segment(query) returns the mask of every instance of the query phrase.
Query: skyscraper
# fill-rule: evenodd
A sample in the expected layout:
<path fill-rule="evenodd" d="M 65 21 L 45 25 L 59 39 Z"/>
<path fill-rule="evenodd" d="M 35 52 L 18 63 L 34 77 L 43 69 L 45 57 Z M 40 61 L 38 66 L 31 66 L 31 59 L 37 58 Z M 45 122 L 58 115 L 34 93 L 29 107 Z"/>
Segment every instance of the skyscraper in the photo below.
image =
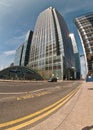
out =
<path fill-rule="evenodd" d="M 28 33 L 27 33 L 24 45 L 22 56 L 21 66 L 26 66 L 28 63 L 30 51 L 30 49 L 32 38 L 33 32 L 32 31 L 28 31 Z"/>
<path fill-rule="evenodd" d="M 93 13 L 79 17 L 75 19 L 76 27 L 77 25 L 78 30 L 82 45 L 84 53 L 85 58 L 86 70 L 86 76 L 88 74 L 89 75 L 93 74 Z"/>
<path fill-rule="evenodd" d="M 71 38 L 73 49 L 75 60 L 75 79 L 80 79 L 80 74 L 81 76 L 80 72 L 81 74 L 80 69 L 81 71 L 80 66 L 80 58 L 78 49 L 77 45 L 74 34 L 72 33 L 68 35 L 71 37 Z"/>
<path fill-rule="evenodd" d="M 51 7 L 41 12 L 37 19 L 34 31 L 32 40 L 31 49 L 30 55 L 29 62 L 28 66 L 33 69 L 38 71 L 45 79 L 47 79 L 53 76 L 55 76 L 59 78 L 59 79 L 63 79 L 68 78 L 68 79 L 73 78 L 73 69 L 72 69 L 74 65 L 74 58 L 72 46 L 69 36 L 69 32 L 66 24 L 63 17 L 60 14 L 55 8 Z"/>
<path fill-rule="evenodd" d="M 32 31 L 28 31 L 27 35 L 26 36 L 25 42 L 22 44 L 17 48 L 14 62 L 14 65 L 22 66 L 26 66 L 28 63 L 29 57 L 30 49 L 32 38 L 33 32 Z"/>
<path fill-rule="evenodd" d="M 21 66 L 22 56 L 24 45 L 23 44 L 19 46 L 16 50 L 15 58 L 14 61 L 14 65 L 17 66 Z"/>

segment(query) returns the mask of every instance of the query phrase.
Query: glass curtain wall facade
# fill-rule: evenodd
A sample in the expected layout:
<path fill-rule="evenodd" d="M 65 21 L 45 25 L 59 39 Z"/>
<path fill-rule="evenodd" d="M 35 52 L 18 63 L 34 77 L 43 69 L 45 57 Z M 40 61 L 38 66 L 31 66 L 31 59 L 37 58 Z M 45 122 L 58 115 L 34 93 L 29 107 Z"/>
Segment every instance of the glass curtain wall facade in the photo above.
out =
<path fill-rule="evenodd" d="M 21 66 L 22 56 L 24 45 L 24 44 L 20 45 L 16 50 L 15 58 L 14 61 L 14 65 L 17 66 Z"/>
<path fill-rule="evenodd" d="M 30 49 L 32 38 L 33 32 L 31 31 L 30 30 L 27 34 L 26 39 L 26 43 L 25 41 L 23 51 L 22 55 L 21 66 L 26 66 L 28 63 L 30 51 Z"/>
<path fill-rule="evenodd" d="M 32 38 L 33 32 L 31 31 L 29 31 L 26 36 L 25 42 L 21 45 L 19 47 L 16 51 L 15 60 L 14 61 L 14 65 L 22 66 L 26 66 L 28 64 L 29 58 L 30 49 Z"/>
<path fill-rule="evenodd" d="M 63 79 L 63 78 L 68 76 L 70 73 L 67 69 L 71 69 L 74 64 L 74 59 L 72 47 L 69 35 L 68 29 L 65 22 L 63 18 L 58 12 L 55 8 L 49 7 L 51 8 L 46 9 L 45 11 L 41 12 L 37 19 L 37 20 L 34 31 L 33 36 L 31 47 L 29 62 L 28 66 L 33 69 L 38 71 L 43 77 L 43 78 L 48 79 L 53 76 L 55 76 L 59 78 L 59 79 Z M 67 74 L 68 72 L 69 74 Z"/>
<path fill-rule="evenodd" d="M 80 79 L 81 74 L 80 63 L 80 58 L 78 49 L 77 45 L 74 34 L 72 33 L 68 35 L 70 36 L 72 42 L 74 55 L 75 59 L 75 79 Z"/>
<path fill-rule="evenodd" d="M 87 74 L 90 75 L 92 74 L 93 76 L 93 13 L 79 17 L 75 19 L 76 27 L 77 25 L 78 30 L 81 40 L 84 52 L 85 59 L 86 65 L 86 76 Z"/>

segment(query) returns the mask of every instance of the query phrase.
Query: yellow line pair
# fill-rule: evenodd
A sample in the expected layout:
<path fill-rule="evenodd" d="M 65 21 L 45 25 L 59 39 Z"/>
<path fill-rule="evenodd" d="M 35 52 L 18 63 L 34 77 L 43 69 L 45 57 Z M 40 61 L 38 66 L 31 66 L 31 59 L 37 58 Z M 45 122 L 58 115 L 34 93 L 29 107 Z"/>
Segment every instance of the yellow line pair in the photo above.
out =
<path fill-rule="evenodd" d="M 12 121 L 9 121 L 10 122 L 2 123 L 2 124 L 0 124 L 0 128 L 6 127 L 6 126 L 10 126 L 10 128 L 8 128 L 6 130 L 17 130 L 27 126 L 33 123 L 35 123 L 37 121 L 47 116 L 62 106 L 78 91 L 79 87 L 74 90 L 68 94 L 68 95 L 56 102 L 57 102 L 45 108 L 40 110 L 41 110 L 27 116 Z M 21 121 L 25 121 L 26 119 L 30 119 L 29 121 L 26 121 L 27 122 L 21 123 Z M 22 124 L 16 125 L 16 123 L 21 123 Z M 10 125 L 16 125 L 16 126 L 12 127 Z M 35 118 L 31 119 L 30 118 L 35 117 Z M 41 114 L 40 116 L 39 114 Z M 35 116 L 37 116 L 36 118 Z M 45 113 L 44 113 L 45 112 Z"/>

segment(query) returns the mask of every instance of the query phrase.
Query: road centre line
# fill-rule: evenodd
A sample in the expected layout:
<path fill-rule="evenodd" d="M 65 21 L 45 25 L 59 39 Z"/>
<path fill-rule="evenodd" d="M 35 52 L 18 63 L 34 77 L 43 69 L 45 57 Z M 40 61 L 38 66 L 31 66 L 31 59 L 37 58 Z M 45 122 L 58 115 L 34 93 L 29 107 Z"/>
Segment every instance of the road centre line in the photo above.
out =
<path fill-rule="evenodd" d="M 12 125 L 18 123 L 22 122 L 20 121 L 25 121 L 27 119 L 34 117 L 35 117 L 34 119 L 31 120 L 17 126 L 7 129 L 8 130 L 12 130 L 17 128 L 18 130 L 20 126 L 20 128 L 21 128 L 26 126 L 39 120 L 50 114 L 54 111 L 58 109 L 58 108 L 62 106 L 62 104 L 66 103 L 78 90 L 80 87 L 78 87 L 75 89 L 67 95 L 58 101 L 51 105 L 43 109 L 41 109 L 41 110 L 29 115 L 15 120 L 7 122 L 0 124 L 0 128 Z M 46 112 L 43 114 L 41 113 Z M 38 115 L 41 114 L 43 115 Z M 34 116 L 39 116 L 37 117 Z"/>
<path fill-rule="evenodd" d="M 3 93 L 0 93 L 2 95 L 9 95 L 7 94 L 12 95 L 13 95 L 16 94 L 14 95 L 19 94 L 26 94 L 28 92 L 17 92 L 5 93 L 1 92 Z"/>
<path fill-rule="evenodd" d="M 17 92 L 5 93 L 4 92 L 0 93 L 0 94 L 4 94 L 2 95 L 6 94 L 4 95 L 11 94 L 9 95 L 18 94 L 26 94 L 31 92 L 35 92 L 42 91 L 44 89 L 40 89 L 32 91 L 26 92 L 28 91 L 24 92 Z"/>
<path fill-rule="evenodd" d="M 27 92 L 8 92 L 10 93 L 5 92 L 1 92 L 0 94 L 3 95 L 8 95 L 8 94 L 12 95 L 16 94 L 14 95 L 18 94 L 22 94 L 33 93 L 45 90 L 54 89 L 58 88 L 58 86 L 54 88 L 53 87 L 49 88 L 45 88 L 32 91 L 27 91 L 29 92 L 25 91 Z"/>
<path fill-rule="evenodd" d="M 43 95 L 51 93 L 50 90 L 52 91 L 56 91 L 54 90 L 59 89 L 57 85 L 56 87 L 52 88 L 54 87 L 49 88 L 45 88 L 32 91 L 26 92 L 12 93 L 0 93 L 0 94 L 5 95 L 3 94 L 8 95 L 8 94 L 13 95 L 19 95 L 18 94 L 23 96 L 18 97 L 14 97 L 14 96 L 13 97 L 9 97 L 1 98 L 0 101 L 10 99 L 16 99 L 17 101 L 25 99 L 33 98 L 37 96 L 43 96 Z M 22 94 L 26 94 L 27 95 L 22 95 Z M 38 93 L 37 94 L 37 92 L 38 92 Z"/>

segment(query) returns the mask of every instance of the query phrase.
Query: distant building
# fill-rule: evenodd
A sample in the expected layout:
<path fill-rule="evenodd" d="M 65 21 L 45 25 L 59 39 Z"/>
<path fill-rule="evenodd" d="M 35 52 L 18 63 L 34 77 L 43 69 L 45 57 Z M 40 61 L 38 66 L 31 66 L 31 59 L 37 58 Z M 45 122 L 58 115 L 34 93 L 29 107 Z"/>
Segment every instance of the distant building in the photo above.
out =
<path fill-rule="evenodd" d="M 86 76 L 88 74 L 89 75 L 93 75 L 93 13 L 86 15 L 76 18 L 75 21 L 76 25 L 78 29 L 79 35 L 81 39 L 82 44 L 85 58 L 86 70 Z"/>
<path fill-rule="evenodd" d="M 24 45 L 23 43 L 22 45 L 21 45 L 17 48 L 14 61 L 14 65 L 17 66 L 15 65 L 20 66 L 21 66 L 22 56 Z"/>
<path fill-rule="evenodd" d="M 74 34 L 73 33 L 69 34 L 70 37 L 72 42 L 74 55 L 75 57 L 75 73 L 76 71 L 75 75 L 75 79 L 80 79 L 81 72 L 79 71 L 81 70 L 80 67 L 80 59 L 78 50 L 77 45 Z"/>
<path fill-rule="evenodd" d="M 29 59 L 30 49 L 32 38 L 33 32 L 31 31 L 30 30 L 27 34 L 25 44 L 24 42 L 24 46 L 22 55 L 21 66 L 26 66 L 28 63 Z"/>
<path fill-rule="evenodd" d="M 74 61 L 74 57 L 73 50 L 70 38 L 69 37 L 69 32 L 66 24 L 63 17 L 60 14 L 55 8 L 51 7 L 49 8 L 39 14 L 35 27 L 32 41 L 31 48 L 30 56 L 28 66 L 33 69 L 38 71 L 45 79 L 49 79 L 50 77 L 55 76 L 59 78 L 60 79 L 73 79 L 74 77 L 74 72 L 73 67 L 75 67 Z"/>
<path fill-rule="evenodd" d="M 28 64 L 30 49 L 31 43 L 33 32 L 31 31 L 30 30 L 27 34 L 25 41 L 22 45 L 19 46 L 19 48 L 17 48 L 14 62 L 14 65 L 22 66 L 26 66 Z"/>
<path fill-rule="evenodd" d="M 11 63 L 10 66 L 14 66 L 14 63 Z"/>

